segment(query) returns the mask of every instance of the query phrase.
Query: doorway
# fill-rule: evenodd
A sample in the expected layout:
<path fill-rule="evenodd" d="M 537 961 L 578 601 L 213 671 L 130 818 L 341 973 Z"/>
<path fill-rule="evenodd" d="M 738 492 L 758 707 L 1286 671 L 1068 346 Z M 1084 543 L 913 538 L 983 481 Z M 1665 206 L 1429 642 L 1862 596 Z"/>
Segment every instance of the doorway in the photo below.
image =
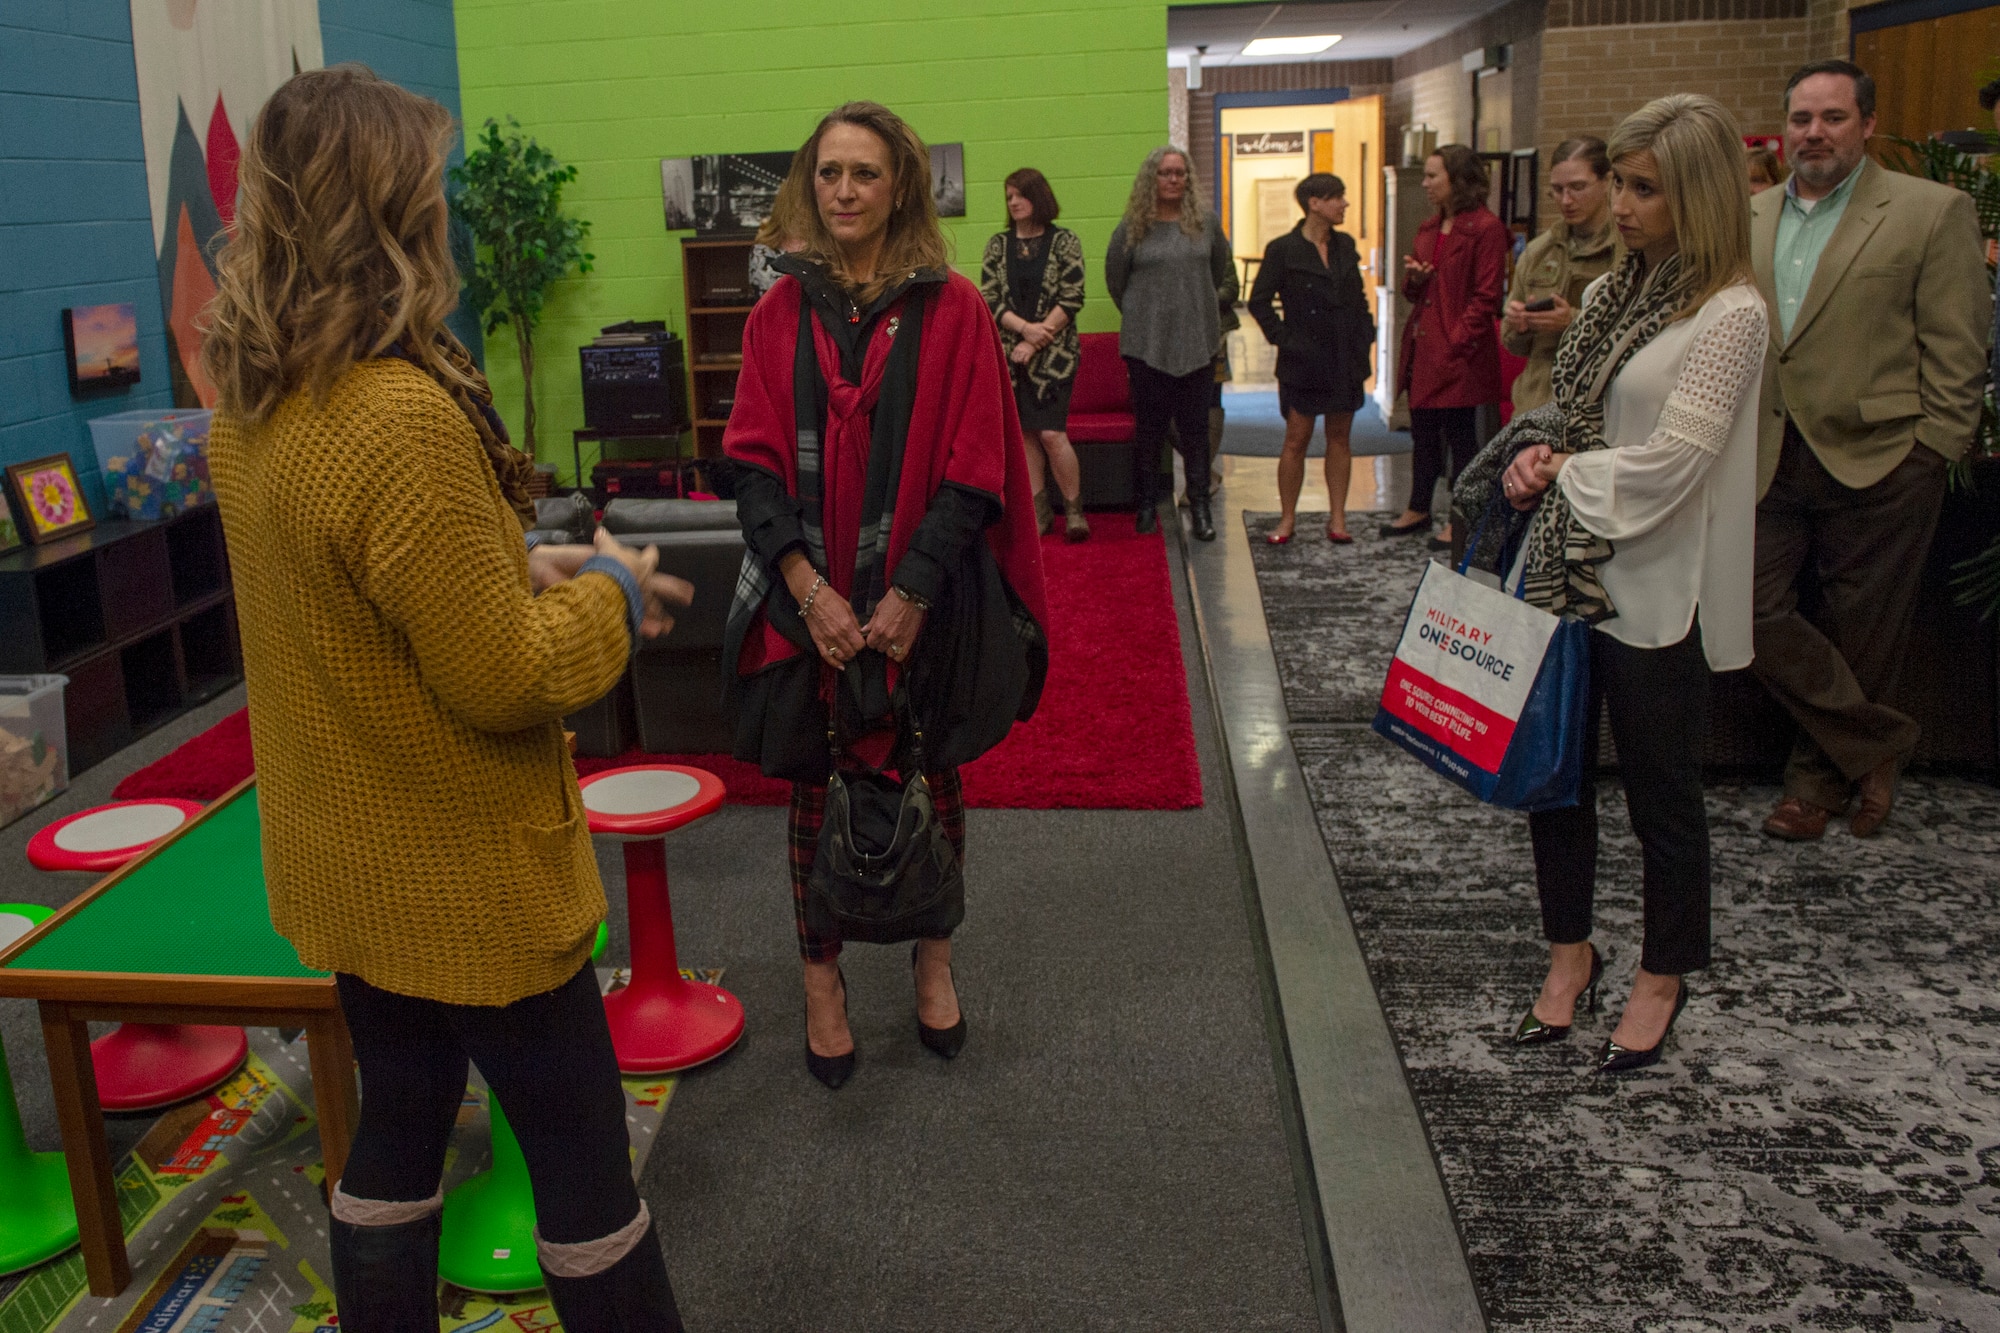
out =
<path fill-rule="evenodd" d="M 1217 162 L 1213 164 L 1218 209 L 1236 255 L 1246 300 L 1265 246 L 1297 225 L 1301 214 L 1292 191 L 1300 180 L 1314 171 L 1332 172 L 1346 184 L 1350 208 L 1340 229 L 1354 238 L 1363 270 L 1363 287 L 1373 317 L 1381 281 L 1383 99 L 1378 95 L 1350 99 L 1342 88 L 1298 92 L 1219 94 L 1215 98 Z M 1275 349 L 1265 342 L 1253 321 L 1246 319 L 1240 333 L 1231 338 L 1232 371 L 1239 386 L 1265 388 L 1274 383 Z"/>

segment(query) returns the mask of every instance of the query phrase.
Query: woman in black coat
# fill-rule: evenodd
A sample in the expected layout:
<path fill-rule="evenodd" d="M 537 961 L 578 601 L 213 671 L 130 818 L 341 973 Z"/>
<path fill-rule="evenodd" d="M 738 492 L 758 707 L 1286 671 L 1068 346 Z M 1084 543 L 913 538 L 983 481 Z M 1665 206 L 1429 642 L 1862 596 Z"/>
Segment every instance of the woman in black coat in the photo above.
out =
<path fill-rule="evenodd" d="M 1294 230 L 1267 246 L 1248 304 L 1266 338 L 1278 348 L 1276 372 L 1286 432 L 1278 468 L 1282 514 L 1267 542 L 1279 546 L 1292 540 L 1314 418 L 1325 418 L 1325 474 L 1330 500 L 1328 540 L 1343 544 L 1351 541 L 1344 519 L 1351 464 L 1349 438 L 1354 412 L 1361 408 L 1374 330 L 1364 293 L 1354 239 L 1337 229 L 1347 210 L 1344 183 L 1329 173 L 1313 173 L 1300 182 L 1294 193 L 1306 216 Z M 1282 308 L 1282 320 L 1273 307 L 1274 298 Z"/>

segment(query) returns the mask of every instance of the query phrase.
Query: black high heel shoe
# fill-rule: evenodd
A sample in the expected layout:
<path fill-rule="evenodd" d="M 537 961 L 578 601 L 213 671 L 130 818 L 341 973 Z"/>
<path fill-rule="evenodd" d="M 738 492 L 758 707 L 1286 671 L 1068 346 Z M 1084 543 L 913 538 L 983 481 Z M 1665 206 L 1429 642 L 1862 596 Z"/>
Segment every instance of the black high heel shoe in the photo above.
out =
<path fill-rule="evenodd" d="M 919 1016 L 917 1026 L 920 1040 L 927 1049 L 947 1060 L 954 1059 L 964 1047 L 968 1033 L 968 1025 L 961 1006 L 961 1017 L 957 1024 L 947 1029 L 932 1028 L 925 1025 Z M 918 946 L 913 942 L 912 951 L 912 967 L 914 975 L 917 966 Z"/>
<path fill-rule="evenodd" d="M 1523 1046 L 1547 1044 L 1564 1040 L 1570 1035 L 1572 1025 L 1556 1025 L 1544 1023 L 1537 1018 L 1531 1006 L 1513 1036 L 1514 1044 Z M 1592 964 L 1588 982 L 1579 995 L 1577 1003 L 1582 1006 L 1585 1012 L 1594 1013 L 1598 1008 L 1598 986 L 1604 971 L 1604 960 L 1593 942 L 1591 946 Z"/>
<path fill-rule="evenodd" d="M 1625 1073 L 1657 1064 L 1666 1040 L 1690 995 L 1684 979 L 1680 979 L 1676 1003 L 1660 1039 L 1653 1047 L 1641 1050 L 1628 1049 L 1608 1039 L 1599 1054 L 1594 1072 L 1601 1075 Z"/>
<path fill-rule="evenodd" d="M 839 1056 L 822 1056 L 812 1050 L 808 1034 L 805 1053 L 806 1065 L 810 1073 L 829 1089 L 837 1090 L 852 1076 L 856 1063 L 857 1049 Z M 847 989 L 843 972 L 837 967 L 837 972 L 841 985 L 841 998 L 844 1016 L 846 1011 Z"/>

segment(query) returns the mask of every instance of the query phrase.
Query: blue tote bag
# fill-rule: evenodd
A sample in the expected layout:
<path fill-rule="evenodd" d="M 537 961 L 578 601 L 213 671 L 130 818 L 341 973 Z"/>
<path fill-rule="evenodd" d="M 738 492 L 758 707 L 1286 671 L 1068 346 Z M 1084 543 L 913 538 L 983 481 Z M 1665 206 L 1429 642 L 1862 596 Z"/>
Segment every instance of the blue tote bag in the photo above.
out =
<path fill-rule="evenodd" d="M 1572 617 L 1560 618 L 1525 602 L 1519 582 L 1512 596 L 1467 576 L 1464 563 L 1456 569 L 1434 562 L 1425 566 L 1371 728 L 1483 801 L 1503 808 L 1536 811 L 1575 805 L 1579 798 L 1589 696 L 1589 625 Z"/>

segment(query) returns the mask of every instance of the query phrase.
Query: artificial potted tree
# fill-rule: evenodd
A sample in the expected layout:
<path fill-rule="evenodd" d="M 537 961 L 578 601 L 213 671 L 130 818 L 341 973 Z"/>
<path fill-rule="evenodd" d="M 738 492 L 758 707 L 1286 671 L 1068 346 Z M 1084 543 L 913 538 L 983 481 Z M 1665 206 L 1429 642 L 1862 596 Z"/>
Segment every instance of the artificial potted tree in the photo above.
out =
<path fill-rule="evenodd" d="M 590 272 L 594 256 L 583 249 L 591 224 L 568 216 L 562 209 L 562 190 L 578 176 L 575 166 L 566 166 L 522 132 L 511 116 L 505 134 L 494 119 L 486 120 L 480 140 L 469 148 L 463 164 L 450 169 L 452 211 L 469 232 L 474 244 L 474 261 L 466 278 L 466 300 L 481 315 L 486 335 L 511 327 L 519 351 L 523 391 L 522 447 L 531 459 L 538 456 L 534 379 L 534 332 L 552 285 L 572 272 Z"/>

